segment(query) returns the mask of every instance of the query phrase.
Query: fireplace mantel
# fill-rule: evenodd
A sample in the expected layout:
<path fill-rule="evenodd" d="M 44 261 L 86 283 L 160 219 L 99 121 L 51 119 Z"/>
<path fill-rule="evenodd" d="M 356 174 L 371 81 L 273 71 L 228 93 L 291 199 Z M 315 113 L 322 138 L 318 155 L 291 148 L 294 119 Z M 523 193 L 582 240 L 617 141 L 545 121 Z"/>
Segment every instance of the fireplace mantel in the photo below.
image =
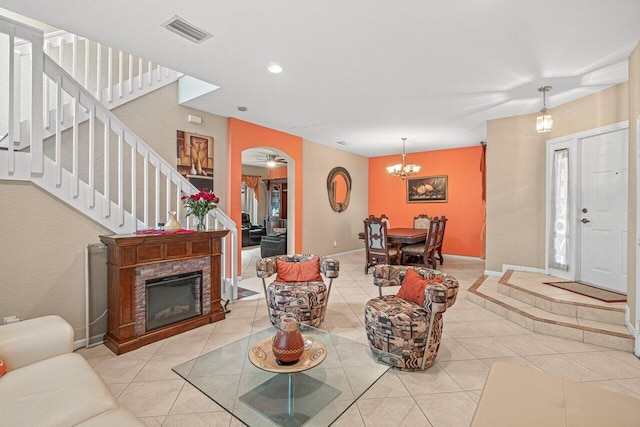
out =
<path fill-rule="evenodd" d="M 101 240 L 107 247 L 108 281 L 108 326 L 104 344 L 118 355 L 138 348 L 142 346 L 203 325 L 224 319 L 225 315 L 221 303 L 221 281 L 220 270 L 222 239 L 227 235 L 228 230 L 197 232 L 181 232 L 166 234 L 140 234 L 99 236 Z M 140 282 L 136 283 L 136 276 L 140 277 L 140 271 L 155 268 L 162 270 L 166 268 L 175 269 L 183 265 L 192 265 L 197 261 L 206 266 L 210 277 L 205 295 L 209 295 L 207 309 L 202 315 L 188 319 L 148 332 L 140 329 L 140 311 L 144 309 L 144 301 L 141 301 Z"/>

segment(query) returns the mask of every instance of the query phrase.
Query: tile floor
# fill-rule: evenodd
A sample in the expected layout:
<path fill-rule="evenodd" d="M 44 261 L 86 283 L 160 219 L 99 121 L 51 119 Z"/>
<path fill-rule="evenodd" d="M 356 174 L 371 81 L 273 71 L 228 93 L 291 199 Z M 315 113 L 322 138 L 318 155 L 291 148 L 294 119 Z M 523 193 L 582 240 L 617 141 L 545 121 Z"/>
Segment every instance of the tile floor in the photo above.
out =
<path fill-rule="evenodd" d="M 482 273 L 485 265 L 481 262 L 445 257 L 445 264 L 438 269 L 458 277 L 461 285 L 457 303 L 444 314 L 444 333 L 436 363 L 424 372 L 404 372 L 390 371 L 333 424 L 341 426 L 468 426 L 472 417 L 490 366 L 495 360 L 506 360 L 570 379 L 584 382 L 640 398 L 640 360 L 632 354 L 560 338 L 534 333 L 467 300 L 467 290 Z M 77 351 L 90 362 L 122 403 L 151 426 L 238 426 L 242 424 L 174 373 L 172 367 L 269 326 L 264 299 L 261 294 L 230 304 L 231 312 L 225 320 L 196 329 L 117 357 L 102 345 Z M 337 257 L 340 261 L 340 277 L 334 281 L 324 326 L 329 331 L 360 342 L 366 343 L 363 322 L 364 303 L 378 294 L 370 275 L 363 275 L 363 251 Z M 260 252 L 257 248 L 243 251 L 241 287 L 261 291 L 261 282 L 255 277 L 254 264 Z"/>

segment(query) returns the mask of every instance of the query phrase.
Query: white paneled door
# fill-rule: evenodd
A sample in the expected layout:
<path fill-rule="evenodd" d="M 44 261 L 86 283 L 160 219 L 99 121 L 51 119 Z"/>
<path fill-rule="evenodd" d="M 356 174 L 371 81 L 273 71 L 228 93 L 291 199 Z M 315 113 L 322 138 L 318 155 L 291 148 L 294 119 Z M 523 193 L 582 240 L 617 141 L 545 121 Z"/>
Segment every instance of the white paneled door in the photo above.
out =
<path fill-rule="evenodd" d="M 581 170 L 581 194 L 578 209 L 578 227 L 580 231 L 580 281 L 603 288 L 623 293 L 627 293 L 626 274 L 627 210 L 628 155 L 628 129 L 620 130 L 583 138 L 579 141 L 581 156 L 580 162 Z"/>

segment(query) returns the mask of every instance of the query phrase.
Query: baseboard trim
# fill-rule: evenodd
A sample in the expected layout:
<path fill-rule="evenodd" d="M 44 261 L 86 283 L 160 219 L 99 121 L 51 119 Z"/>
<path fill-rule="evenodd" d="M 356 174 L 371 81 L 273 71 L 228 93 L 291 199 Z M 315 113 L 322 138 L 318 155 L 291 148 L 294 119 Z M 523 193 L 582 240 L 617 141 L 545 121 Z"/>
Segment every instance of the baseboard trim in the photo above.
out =
<path fill-rule="evenodd" d="M 537 268 L 522 266 L 503 264 L 502 269 L 502 273 L 504 273 L 508 270 L 536 273 L 543 274 L 548 274 L 548 270 L 543 268 Z"/>
<path fill-rule="evenodd" d="M 479 257 L 466 256 L 460 255 L 451 254 L 443 253 L 443 257 L 445 256 L 457 259 L 469 260 L 474 261 L 483 261 L 485 260 Z"/>
<path fill-rule="evenodd" d="M 97 335 L 91 336 L 89 339 L 89 345 L 86 345 L 86 338 L 81 339 L 73 342 L 73 350 L 76 351 L 77 349 L 85 347 L 88 348 L 96 346 L 102 344 L 104 340 L 104 334 L 99 334 Z"/>
<path fill-rule="evenodd" d="M 488 276 L 492 276 L 501 277 L 504 273 L 504 272 L 488 270 L 484 270 L 484 275 Z"/>
<path fill-rule="evenodd" d="M 638 323 L 638 328 L 634 327 L 631 321 L 630 316 L 630 308 L 628 304 L 625 307 L 625 325 L 631 334 L 634 338 L 635 342 L 634 347 L 634 354 L 640 358 L 640 320 Z"/>
<path fill-rule="evenodd" d="M 331 254 L 327 255 L 327 257 L 333 257 L 345 255 L 364 251 L 364 248 L 360 248 L 362 249 L 357 249 L 343 252 Z"/>

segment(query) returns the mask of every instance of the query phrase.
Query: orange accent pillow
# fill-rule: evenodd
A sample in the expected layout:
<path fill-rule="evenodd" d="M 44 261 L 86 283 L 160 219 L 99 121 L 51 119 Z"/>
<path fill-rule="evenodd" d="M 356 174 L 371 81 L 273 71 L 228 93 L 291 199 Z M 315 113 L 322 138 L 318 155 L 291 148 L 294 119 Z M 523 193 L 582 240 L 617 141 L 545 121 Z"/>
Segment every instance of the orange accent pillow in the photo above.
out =
<path fill-rule="evenodd" d="M 287 262 L 276 259 L 277 275 L 275 282 L 307 282 L 311 281 L 318 282 L 323 282 L 320 272 L 319 259 L 316 258 L 308 261 L 298 262 Z"/>
<path fill-rule="evenodd" d="M 2 377 L 7 371 L 7 365 L 2 361 L 4 360 L 0 359 L 0 377 Z"/>
<path fill-rule="evenodd" d="M 407 301 L 413 302 L 421 306 L 424 306 L 424 292 L 427 285 L 431 283 L 441 283 L 442 279 L 439 277 L 432 279 L 425 279 L 412 269 L 408 269 L 406 273 L 401 287 L 396 296 Z"/>

